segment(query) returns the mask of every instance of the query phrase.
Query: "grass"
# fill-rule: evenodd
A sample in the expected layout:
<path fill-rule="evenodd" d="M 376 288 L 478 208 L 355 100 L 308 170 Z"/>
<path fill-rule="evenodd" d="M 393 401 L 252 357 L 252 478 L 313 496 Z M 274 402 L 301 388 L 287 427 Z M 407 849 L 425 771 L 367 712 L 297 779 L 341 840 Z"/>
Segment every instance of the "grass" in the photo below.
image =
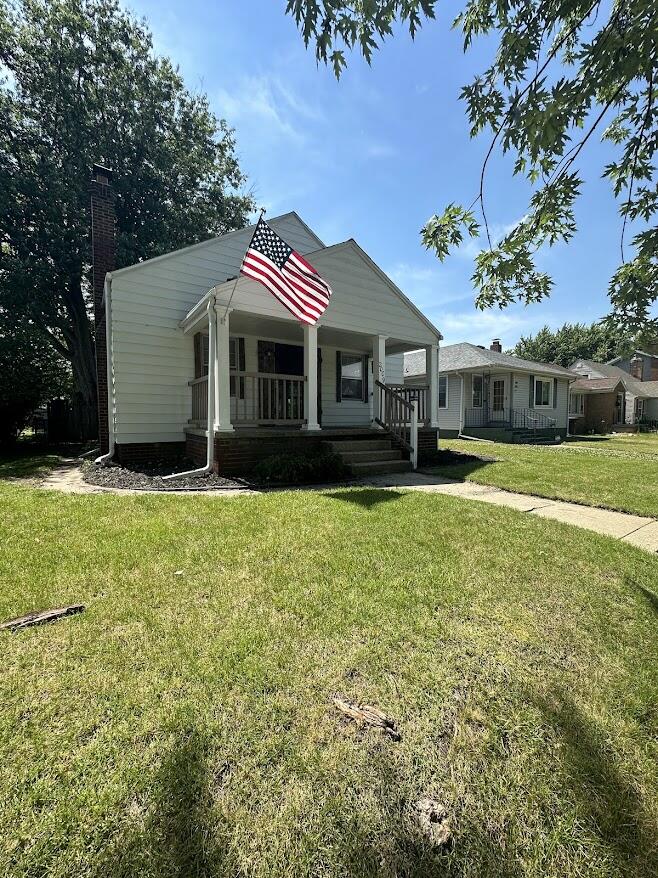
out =
<path fill-rule="evenodd" d="M 442 467 L 434 471 L 445 475 L 519 492 L 619 510 L 658 518 L 658 433 L 612 437 L 581 437 L 559 446 L 541 446 L 482 443 L 465 440 L 441 440 L 442 447 L 462 452 L 496 458 L 494 462 L 472 462 Z"/>
<path fill-rule="evenodd" d="M 60 456 L 46 449 L 36 452 L 32 449 L 20 447 L 10 453 L 6 453 L 0 457 L 0 479 L 18 479 L 41 478 L 48 474 L 60 461 Z"/>
<path fill-rule="evenodd" d="M 658 563 L 646 553 L 579 529 L 449 497 L 365 489 L 283 493 L 241 498 L 63 495 L 0 482 L 0 619 L 67 602 L 85 602 L 86 612 L 47 627 L 0 635 L 4 668 L 0 680 L 0 876 L 99 878 L 217 876 L 345 878 L 411 876 L 607 878 L 656 875 L 658 810 Z M 333 693 L 381 707 L 398 721 L 400 743 L 346 722 L 330 704 Z M 432 849 L 417 828 L 412 805 L 425 795 L 439 800 L 451 814 L 454 844 L 444 852 Z"/>

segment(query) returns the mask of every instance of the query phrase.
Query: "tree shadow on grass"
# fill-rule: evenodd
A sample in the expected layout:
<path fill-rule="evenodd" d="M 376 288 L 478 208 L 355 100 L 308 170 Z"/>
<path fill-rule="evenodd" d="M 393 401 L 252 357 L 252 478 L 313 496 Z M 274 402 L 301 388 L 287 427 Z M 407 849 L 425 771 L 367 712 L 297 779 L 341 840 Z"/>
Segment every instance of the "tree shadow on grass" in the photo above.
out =
<path fill-rule="evenodd" d="M 562 753 L 563 766 L 570 782 L 569 786 L 587 820 L 587 829 L 601 839 L 614 859 L 622 876 L 658 875 L 658 849 L 650 818 L 643 808 L 638 792 L 622 774 L 602 730 L 579 710 L 578 706 L 564 693 L 559 691 L 549 697 L 534 698 L 534 702 L 551 725 L 563 746 Z"/>
<path fill-rule="evenodd" d="M 341 827 L 345 869 L 340 873 L 349 878 L 458 878 L 465 875 L 498 878 L 517 878 L 522 871 L 521 863 L 506 846 L 503 834 L 486 828 L 463 812 L 457 811 L 439 789 L 420 790 L 408 799 L 408 780 L 401 775 L 389 748 L 396 745 L 385 742 L 373 752 L 368 783 L 364 778 L 364 793 L 374 794 L 380 819 L 378 825 L 363 824 L 360 809 L 354 808 L 342 818 L 347 822 Z M 452 834 L 450 841 L 444 846 L 436 846 L 419 826 L 416 809 L 417 800 L 426 796 L 435 797 L 448 811 Z"/>
<path fill-rule="evenodd" d="M 632 586 L 644 596 L 644 597 L 656 614 L 658 614 L 658 596 L 654 591 L 630 578 L 626 576 L 626 583 Z"/>
<path fill-rule="evenodd" d="M 401 496 L 400 492 L 393 490 L 369 488 L 371 489 L 357 489 L 327 492 L 324 496 L 363 507 L 369 509 L 383 503 L 399 500 Z"/>
<path fill-rule="evenodd" d="M 212 808 L 213 799 L 222 783 L 222 773 L 213 776 L 208 740 L 204 735 L 193 729 L 181 731 L 156 772 L 148 791 L 147 801 L 128 803 L 126 809 L 127 828 L 103 851 L 95 873 L 96 878 L 133 878 L 138 875 L 157 876 L 161 878 L 207 878 L 238 873 L 231 866 Z"/>

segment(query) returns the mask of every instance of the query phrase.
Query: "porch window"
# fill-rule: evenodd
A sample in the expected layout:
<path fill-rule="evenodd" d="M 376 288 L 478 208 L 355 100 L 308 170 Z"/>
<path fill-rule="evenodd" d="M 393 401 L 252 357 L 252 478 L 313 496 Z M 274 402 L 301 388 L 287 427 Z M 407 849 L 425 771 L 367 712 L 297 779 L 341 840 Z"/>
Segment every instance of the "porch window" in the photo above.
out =
<path fill-rule="evenodd" d="M 277 374 L 304 375 L 303 354 L 303 346 L 275 342 L 264 340 L 258 340 L 258 372 L 266 374 Z"/>
<path fill-rule="evenodd" d="M 535 381 L 535 386 L 534 401 L 535 407 L 550 407 L 551 403 L 551 395 L 552 381 L 544 379 L 536 378 Z"/>
<path fill-rule="evenodd" d="M 356 354 L 341 353 L 341 379 L 340 386 L 342 399 L 351 399 L 364 400 L 364 357 Z"/>
<path fill-rule="evenodd" d="M 483 376 L 480 374 L 474 374 L 472 377 L 472 408 L 481 408 L 483 403 Z"/>
<path fill-rule="evenodd" d="M 447 376 L 439 376 L 438 388 L 439 390 L 439 409 L 446 409 L 448 406 L 448 385 Z"/>
<path fill-rule="evenodd" d="M 584 414 L 584 394 L 580 393 L 571 393 L 569 399 L 569 414 L 579 416 Z"/>

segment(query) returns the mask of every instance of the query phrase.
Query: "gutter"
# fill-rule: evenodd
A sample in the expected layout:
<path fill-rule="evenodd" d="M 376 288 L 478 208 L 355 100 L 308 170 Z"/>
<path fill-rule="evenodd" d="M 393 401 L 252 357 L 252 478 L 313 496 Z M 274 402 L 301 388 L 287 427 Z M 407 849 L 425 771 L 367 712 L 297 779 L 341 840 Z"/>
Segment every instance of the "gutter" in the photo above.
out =
<path fill-rule="evenodd" d="M 111 284 L 112 276 L 108 273 L 105 278 L 104 289 L 105 316 L 106 324 L 105 330 L 106 338 L 106 365 L 107 373 L 106 377 L 108 396 L 108 433 L 109 449 L 107 453 L 98 457 L 95 461 L 96 464 L 105 465 L 111 461 L 114 455 L 115 449 L 114 400 L 113 365 L 112 359 L 111 328 L 112 313 L 111 306 Z"/>
<path fill-rule="evenodd" d="M 215 410 L 215 378 L 217 354 L 216 347 L 216 318 L 215 314 L 216 302 L 216 294 L 213 292 L 208 301 L 207 310 L 209 329 L 209 358 L 207 400 L 207 461 L 206 466 L 188 471 L 166 475 L 162 479 L 169 480 L 185 477 L 199 477 L 212 473 L 214 464 L 214 432 Z"/>

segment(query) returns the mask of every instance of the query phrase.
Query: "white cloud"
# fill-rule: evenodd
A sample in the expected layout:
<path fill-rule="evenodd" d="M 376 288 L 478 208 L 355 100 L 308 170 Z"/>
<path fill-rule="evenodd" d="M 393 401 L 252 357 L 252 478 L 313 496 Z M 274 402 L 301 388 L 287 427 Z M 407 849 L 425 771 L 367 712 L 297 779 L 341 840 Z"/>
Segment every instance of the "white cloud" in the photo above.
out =
<path fill-rule="evenodd" d="M 242 76 L 235 88 L 230 90 L 223 88 L 214 94 L 214 107 L 219 114 L 226 117 L 230 124 L 237 126 L 243 135 L 246 130 L 267 142 L 273 139 L 285 140 L 299 146 L 307 142 L 308 121 L 320 122 L 323 118 L 320 112 L 297 95 L 289 88 L 283 84 L 278 76 L 270 74 L 255 76 Z"/>
<path fill-rule="evenodd" d="M 546 322 L 545 315 L 532 315 L 527 312 L 515 313 L 507 311 L 494 310 L 480 311 L 474 308 L 465 311 L 445 312 L 437 316 L 436 321 L 445 338 L 444 344 L 467 342 L 488 346 L 494 337 L 501 339 L 504 348 L 513 347 L 521 335 L 534 331 Z"/>
<path fill-rule="evenodd" d="M 390 144 L 383 142 L 369 142 L 364 148 L 363 153 L 367 158 L 378 159 L 395 158 L 398 154 L 396 148 Z"/>
<path fill-rule="evenodd" d="M 453 273 L 447 268 L 417 265 L 406 262 L 399 262 L 385 270 L 389 277 L 422 309 L 429 313 L 441 313 L 436 310 L 449 303 L 469 300 L 473 300 L 475 294 L 470 287 L 464 287 L 463 282 L 453 280 Z"/>

